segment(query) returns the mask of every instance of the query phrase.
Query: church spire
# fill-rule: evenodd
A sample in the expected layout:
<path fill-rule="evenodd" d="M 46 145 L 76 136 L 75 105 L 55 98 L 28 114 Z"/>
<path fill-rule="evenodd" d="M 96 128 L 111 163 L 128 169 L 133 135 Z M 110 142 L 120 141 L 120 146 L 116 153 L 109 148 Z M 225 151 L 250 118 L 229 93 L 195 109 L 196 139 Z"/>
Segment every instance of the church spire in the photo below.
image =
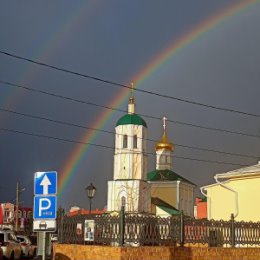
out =
<path fill-rule="evenodd" d="M 133 95 L 134 89 L 134 85 L 132 81 L 131 86 L 131 95 L 129 99 L 128 108 L 128 114 L 134 114 L 135 112 L 135 100 Z"/>
<path fill-rule="evenodd" d="M 161 139 L 156 145 L 156 151 L 161 150 L 166 150 L 173 151 L 174 149 L 174 145 L 168 141 L 166 133 L 166 124 L 167 118 L 165 117 L 162 118 L 163 122 L 163 134 Z"/>
<path fill-rule="evenodd" d="M 166 122 L 167 118 L 164 116 L 162 120 L 163 120 L 163 127 L 165 133 L 166 131 Z"/>

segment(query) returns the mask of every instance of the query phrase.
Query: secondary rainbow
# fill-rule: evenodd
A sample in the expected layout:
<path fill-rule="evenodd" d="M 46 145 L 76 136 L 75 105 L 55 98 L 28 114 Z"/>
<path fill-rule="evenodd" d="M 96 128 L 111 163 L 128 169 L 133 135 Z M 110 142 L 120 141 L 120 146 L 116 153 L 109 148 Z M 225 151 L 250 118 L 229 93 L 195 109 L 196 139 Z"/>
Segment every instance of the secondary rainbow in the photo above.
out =
<path fill-rule="evenodd" d="M 246 0 L 229 6 L 223 10 L 200 23 L 178 39 L 174 41 L 164 50 L 149 62 L 137 75 L 132 78 L 135 83 L 135 88 L 140 87 L 143 82 L 155 71 L 175 55 L 211 29 L 221 24 L 233 16 L 250 7 L 258 2 L 258 0 Z M 59 196 L 61 196 L 72 177 L 72 176 L 76 176 L 78 166 L 86 155 L 87 151 L 90 146 L 89 144 L 78 144 L 72 152 L 60 173 L 59 186 Z M 98 129 L 102 129 L 103 127 L 113 114 L 114 110 L 106 110 L 98 116 L 96 121 L 93 123 L 92 127 Z M 120 107 L 126 100 L 129 94 L 129 90 L 125 88 L 122 88 L 118 95 L 106 106 L 111 107 Z M 92 143 L 96 138 L 98 131 L 93 130 L 85 132 L 87 133 L 82 137 L 81 142 L 86 143 Z"/>
<path fill-rule="evenodd" d="M 33 57 L 38 57 L 34 59 L 42 61 L 46 60 L 58 50 L 63 42 L 67 41 L 73 31 L 81 26 L 86 26 L 91 19 L 95 14 L 99 7 L 100 2 L 96 1 L 91 2 L 87 1 L 84 1 L 77 4 L 74 2 L 74 7 L 67 16 L 63 20 L 58 22 L 55 24 L 51 34 L 48 35 L 48 39 L 43 42 L 44 44 L 40 45 L 40 48 L 32 50 Z M 33 70 L 31 66 L 27 65 L 29 66 L 24 66 L 24 70 L 21 71 L 17 76 L 17 82 L 21 82 L 25 81 L 27 85 L 31 83 L 38 77 L 38 73 Z M 0 104 L 4 107 L 7 102 L 18 105 L 21 98 L 21 94 L 11 89 L 10 91 L 0 96 Z"/>

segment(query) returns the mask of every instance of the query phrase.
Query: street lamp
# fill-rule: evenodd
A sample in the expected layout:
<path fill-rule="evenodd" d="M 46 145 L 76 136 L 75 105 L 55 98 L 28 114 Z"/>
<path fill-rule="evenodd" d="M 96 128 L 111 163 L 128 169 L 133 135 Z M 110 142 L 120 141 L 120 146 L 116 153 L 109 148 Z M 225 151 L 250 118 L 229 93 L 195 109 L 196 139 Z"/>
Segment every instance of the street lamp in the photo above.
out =
<path fill-rule="evenodd" d="M 91 211 L 92 207 L 91 209 L 92 204 L 92 200 L 95 195 L 96 191 L 96 189 L 93 185 L 92 183 L 88 186 L 87 186 L 85 190 L 86 190 L 87 195 L 89 199 L 90 206 L 90 210 L 89 211 L 91 215 Z"/>
<path fill-rule="evenodd" d="M 20 203 L 19 198 L 20 193 L 26 189 L 24 188 L 21 189 L 19 185 L 19 182 L 17 182 L 16 189 L 16 204 L 15 219 L 15 230 L 17 233 L 18 229 L 18 219 L 19 203 Z"/>

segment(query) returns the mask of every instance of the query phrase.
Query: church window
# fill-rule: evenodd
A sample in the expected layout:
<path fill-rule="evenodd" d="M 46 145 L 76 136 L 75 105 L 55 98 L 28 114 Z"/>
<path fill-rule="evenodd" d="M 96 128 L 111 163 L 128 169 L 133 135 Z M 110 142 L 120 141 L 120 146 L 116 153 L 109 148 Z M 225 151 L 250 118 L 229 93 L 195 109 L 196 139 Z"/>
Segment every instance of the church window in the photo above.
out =
<path fill-rule="evenodd" d="M 137 148 L 137 135 L 134 135 L 133 144 L 133 148 Z"/>
<path fill-rule="evenodd" d="M 121 198 L 121 207 L 125 207 L 126 201 L 126 199 L 123 195 Z"/>
<path fill-rule="evenodd" d="M 123 148 L 127 148 L 128 144 L 127 143 L 127 135 L 124 135 L 123 138 Z"/>
<path fill-rule="evenodd" d="M 160 159 L 161 159 L 161 163 L 165 163 L 165 156 L 162 155 Z"/>

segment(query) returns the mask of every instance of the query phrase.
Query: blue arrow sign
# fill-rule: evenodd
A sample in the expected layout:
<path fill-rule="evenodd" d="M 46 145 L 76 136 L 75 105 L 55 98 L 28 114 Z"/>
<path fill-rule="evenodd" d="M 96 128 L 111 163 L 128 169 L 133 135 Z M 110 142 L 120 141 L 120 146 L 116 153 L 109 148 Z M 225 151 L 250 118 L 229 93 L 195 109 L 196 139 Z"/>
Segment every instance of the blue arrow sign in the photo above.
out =
<path fill-rule="evenodd" d="M 57 203 L 56 196 L 37 196 L 35 197 L 34 198 L 34 219 L 56 219 L 56 215 L 57 209 L 56 205 Z"/>
<path fill-rule="evenodd" d="M 34 178 L 34 194 L 37 195 L 49 195 L 56 194 L 57 192 L 57 172 L 53 171 L 51 172 L 36 172 Z"/>

